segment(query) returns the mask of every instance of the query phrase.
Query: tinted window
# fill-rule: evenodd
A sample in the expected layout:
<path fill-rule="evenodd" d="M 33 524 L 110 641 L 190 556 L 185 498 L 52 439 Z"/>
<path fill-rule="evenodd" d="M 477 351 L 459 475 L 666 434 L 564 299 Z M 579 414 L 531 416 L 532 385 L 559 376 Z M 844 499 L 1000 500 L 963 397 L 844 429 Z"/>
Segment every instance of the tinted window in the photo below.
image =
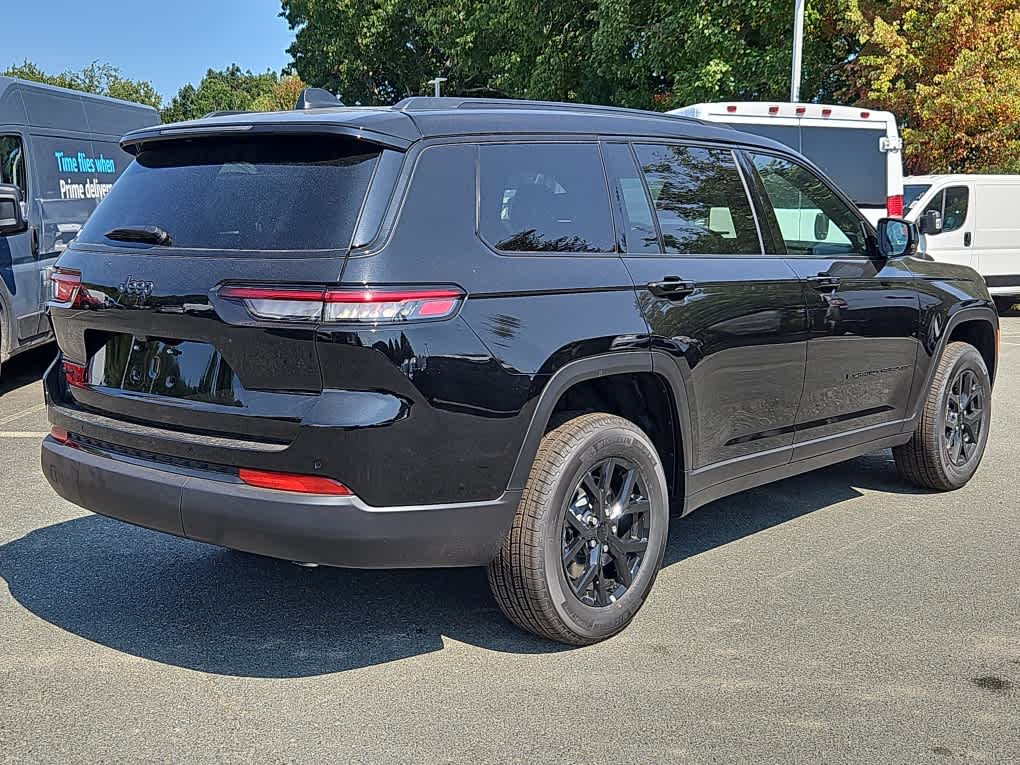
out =
<path fill-rule="evenodd" d="M 820 255 L 863 254 L 867 252 L 865 234 L 858 214 L 842 200 L 813 172 L 804 167 L 786 159 L 768 155 L 752 154 L 752 158 L 773 208 L 777 225 L 788 253 L 795 255 Z"/>
<path fill-rule="evenodd" d="M 904 209 L 909 212 L 926 192 L 931 188 L 931 184 L 910 184 L 904 186 Z"/>
<path fill-rule="evenodd" d="M 595 144 L 488 144 L 479 146 L 480 198 L 479 228 L 482 238 L 498 250 L 512 252 L 615 252 L 611 214 L 604 171 L 598 148 Z"/>
<path fill-rule="evenodd" d="M 969 187 L 951 187 L 937 193 L 926 206 L 923 212 L 936 211 L 942 216 L 943 226 L 941 233 L 956 231 L 962 227 L 966 221 L 969 204 Z"/>
<path fill-rule="evenodd" d="M 656 212 L 666 253 L 691 254 L 762 254 L 753 212 L 731 151 L 693 147 L 657 145 L 640 145 L 635 147 Z"/>
<path fill-rule="evenodd" d="M 28 200 L 28 189 L 23 144 L 19 136 L 9 135 L 0 135 L 0 183 L 14 185 L 20 188 L 23 200 Z"/>
<path fill-rule="evenodd" d="M 886 208 L 888 193 L 888 171 L 886 154 L 880 150 L 880 139 L 885 136 L 885 130 L 830 127 L 730 123 L 735 129 L 769 138 L 792 148 L 801 153 L 821 168 L 831 180 L 859 206 Z"/>
<path fill-rule="evenodd" d="M 857 206 L 883 208 L 887 206 L 888 184 L 887 154 L 880 149 L 880 141 L 885 135 L 885 130 L 842 128 L 804 127 L 801 131 L 802 138 L 801 153 L 813 161 Z"/>
<path fill-rule="evenodd" d="M 660 254 L 661 250 L 651 208 L 645 186 L 633 157 L 630 146 L 626 144 L 606 144 L 603 151 L 610 182 L 611 192 L 622 220 L 619 233 L 624 251 L 632 253 L 640 253 L 644 252 Z"/>
<path fill-rule="evenodd" d="M 127 169 L 81 231 L 80 241 L 125 246 L 136 246 L 106 239 L 104 234 L 121 226 L 156 225 L 171 236 L 173 247 L 222 250 L 328 250 L 348 248 L 379 153 L 349 139 L 274 136 L 170 142 L 144 150 Z"/>

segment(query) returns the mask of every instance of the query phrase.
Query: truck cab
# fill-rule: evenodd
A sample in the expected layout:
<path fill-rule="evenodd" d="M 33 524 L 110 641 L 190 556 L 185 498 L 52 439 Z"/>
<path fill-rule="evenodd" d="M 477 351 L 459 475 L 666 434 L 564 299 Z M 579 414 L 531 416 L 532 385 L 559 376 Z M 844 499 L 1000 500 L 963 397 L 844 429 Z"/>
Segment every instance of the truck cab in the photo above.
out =
<path fill-rule="evenodd" d="M 45 303 L 51 298 L 49 272 L 57 259 L 132 159 L 117 143 L 124 132 L 160 123 L 158 112 L 152 107 L 11 78 L 0 77 L 0 185 L 10 199 L 16 198 L 28 227 L 0 235 L 0 364 L 20 352 L 53 340 Z"/>

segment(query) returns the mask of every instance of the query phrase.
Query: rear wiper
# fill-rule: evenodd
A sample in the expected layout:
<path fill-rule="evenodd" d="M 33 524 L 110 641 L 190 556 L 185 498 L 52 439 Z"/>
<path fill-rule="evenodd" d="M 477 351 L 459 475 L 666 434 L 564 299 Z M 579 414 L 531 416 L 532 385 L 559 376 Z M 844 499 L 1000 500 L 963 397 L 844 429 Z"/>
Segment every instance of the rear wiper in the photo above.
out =
<path fill-rule="evenodd" d="M 138 226 L 128 226 L 116 228 L 106 233 L 105 237 L 112 240 L 147 243 L 162 246 L 171 246 L 172 241 L 168 232 L 158 226 L 150 225 L 140 225 Z"/>

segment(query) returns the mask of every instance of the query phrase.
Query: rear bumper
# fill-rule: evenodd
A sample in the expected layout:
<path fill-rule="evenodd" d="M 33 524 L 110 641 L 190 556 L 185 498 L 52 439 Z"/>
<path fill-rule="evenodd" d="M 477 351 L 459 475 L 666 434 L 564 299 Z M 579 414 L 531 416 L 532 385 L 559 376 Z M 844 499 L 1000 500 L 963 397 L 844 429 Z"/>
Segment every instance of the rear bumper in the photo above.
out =
<path fill-rule="evenodd" d="M 484 565 L 491 560 L 509 529 L 521 494 L 509 491 L 496 500 L 476 503 L 377 508 L 352 497 L 309 496 L 247 486 L 232 476 L 175 468 L 63 444 L 48 436 L 42 445 L 42 470 L 58 495 L 88 510 L 140 526 L 199 541 L 278 558 L 357 568 L 392 568 Z"/>

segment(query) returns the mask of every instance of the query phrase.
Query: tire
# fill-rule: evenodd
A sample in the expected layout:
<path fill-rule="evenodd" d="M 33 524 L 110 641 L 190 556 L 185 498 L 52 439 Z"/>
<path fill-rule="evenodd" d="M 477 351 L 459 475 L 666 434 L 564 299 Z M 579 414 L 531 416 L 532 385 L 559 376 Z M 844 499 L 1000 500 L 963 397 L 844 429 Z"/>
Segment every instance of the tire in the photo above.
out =
<path fill-rule="evenodd" d="M 991 413 L 991 383 L 983 357 L 971 344 L 953 341 L 946 348 L 939 362 L 922 408 L 917 428 L 909 442 L 892 450 L 900 476 L 920 487 L 940 491 L 954 490 L 962 487 L 971 479 L 979 465 L 987 442 Z M 963 388 L 970 388 L 969 380 L 974 382 L 978 399 L 968 393 L 965 399 Z M 954 410 L 959 411 L 962 402 L 965 417 L 952 416 Z M 957 430 L 955 441 L 951 432 Z M 979 430 L 975 438 L 974 426 Z"/>
<path fill-rule="evenodd" d="M 547 433 L 541 443 L 513 523 L 499 552 L 488 568 L 488 579 L 495 599 L 506 616 L 521 628 L 551 640 L 573 645 L 587 645 L 609 638 L 628 625 L 644 602 L 653 585 L 662 560 L 668 534 L 668 493 L 664 471 L 655 447 L 644 432 L 627 419 L 596 412 L 571 419 Z M 598 496 L 608 474 L 609 502 Z M 630 492 L 625 488 L 633 474 Z M 619 497 L 627 492 L 626 503 Z"/>

